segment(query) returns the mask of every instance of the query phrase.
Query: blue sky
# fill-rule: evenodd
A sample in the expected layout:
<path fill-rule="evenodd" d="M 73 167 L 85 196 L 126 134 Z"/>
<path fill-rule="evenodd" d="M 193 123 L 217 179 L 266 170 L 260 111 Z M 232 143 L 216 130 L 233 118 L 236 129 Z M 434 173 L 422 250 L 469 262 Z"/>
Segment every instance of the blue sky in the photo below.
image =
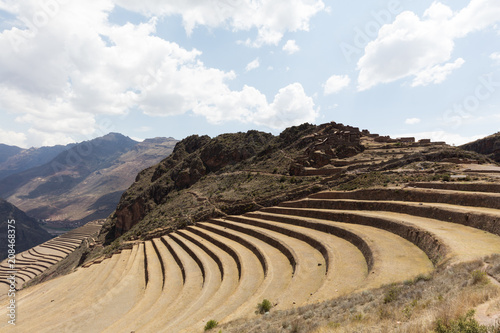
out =
<path fill-rule="evenodd" d="M 500 4 L 499 0 L 376 0 L 331 1 L 313 0 L 163 0 L 98 0 L 82 1 L 52 0 L 0 1 L 0 142 L 23 147 L 62 144 L 90 139 L 114 131 L 139 139 L 161 136 L 171 136 L 180 139 L 192 134 L 206 134 L 213 136 L 223 133 L 256 129 L 277 134 L 286 127 L 307 122 L 318 124 L 333 121 L 368 129 L 372 132 L 395 137 L 411 135 L 456 144 L 464 143 L 500 131 Z"/>

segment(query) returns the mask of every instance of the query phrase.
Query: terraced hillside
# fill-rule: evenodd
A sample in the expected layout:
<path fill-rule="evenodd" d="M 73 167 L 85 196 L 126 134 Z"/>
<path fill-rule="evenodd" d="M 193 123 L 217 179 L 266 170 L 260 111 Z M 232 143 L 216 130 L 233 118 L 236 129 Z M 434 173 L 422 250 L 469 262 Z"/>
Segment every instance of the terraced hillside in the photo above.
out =
<path fill-rule="evenodd" d="M 76 249 L 84 240 L 96 235 L 102 226 L 102 220 L 88 223 L 81 227 L 54 238 L 28 250 L 20 253 L 15 256 L 15 260 L 11 260 L 7 259 L 0 263 L 0 299 L 5 296 L 10 284 L 7 278 L 12 275 L 13 270 L 15 270 L 16 282 L 16 288 L 21 289 L 23 285 L 42 273 L 63 259 Z"/>
<path fill-rule="evenodd" d="M 79 268 L 76 272 L 20 291 L 17 296 L 19 312 L 16 328 L 28 332 L 201 332 L 210 318 L 224 323 L 237 318 L 254 316 L 256 305 L 265 298 L 270 299 L 279 310 L 313 303 L 429 273 L 438 265 L 446 265 L 500 252 L 500 189 L 498 185 L 454 185 L 452 189 L 437 183 L 414 183 L 404 189 L 386 188 L 342 192 L 324 191 L 299 200 L 241 215 L 209 220 L 151 240 L 133 243 L 131 247 L 95 264 Z"/>

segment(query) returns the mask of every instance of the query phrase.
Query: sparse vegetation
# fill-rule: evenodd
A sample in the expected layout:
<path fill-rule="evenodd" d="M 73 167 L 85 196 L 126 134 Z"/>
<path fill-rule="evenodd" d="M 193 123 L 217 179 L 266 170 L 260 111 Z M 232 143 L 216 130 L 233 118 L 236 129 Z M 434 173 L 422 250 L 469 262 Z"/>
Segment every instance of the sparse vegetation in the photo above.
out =
<path fill-rule="evenodd" d="M 292 331 L 318 333 L 349 332 L 397 332 L 420 333 L 437 332 L 438 322 L 441 329 L 450 329 L 460 324 L 475 328 L 475 319 L 467 312 L 485 301 L 500 295 L 499 289 L 491 284 L 470 284 L 472 273 L 482 267 L 484 261 L 474 261 L 440 269 L 431 275 L 421 275 L 410 281 L 333 299 L 325 302 L 282 311 L 273 311 L 269 316 L 261 317 L 257 320 L 228 323 L 221 326 L 225 333 L 246 331 L 256 333 L 280 332 L 280 328 L 287 332 Z M 500 256 L 485 259 L 493 266 L 500 265 Z M 484 332 L 484 326 L 478 325 L 481 330 L 472 332 L 480 332 L 497 333 L 499 328 L 493 327 Z M 467 331 L 444 330 L 446 333 Z M 386 304 L 385 300 L 389 294 L 391 301 Z M 303 319 L 306 312 L 308 319 Z"/>
<path fill-rule="evenodd" d="M 264 299 L 262 302 L 257 305 L 257 313 L 262 314 L 263 314 L 270 311 L 272 307 L 272 303 L 268 299 Z"/>
<path fill-rule="evenodd" d="M 389 288 L 385 294 L 384 300 L 384 304 L 390 303 L 394 301 L 397 297 L 399 293 L 399 289 L 398 287 L 394 285 Z"/>
<path fill-rule="evenodd" d="M 209 320 L 206 324 L 204 328 L 205 332 L 206 331 L 210 330 L 218 326 L 218 322 L 217 321 L 212 319 L 213 320 Z"/>
<path fill-rule="evenodd" d="M 471 310 L 466 314 L 454 320 L 448 321 L 445 319 L 438 319 L 436 323 L 435 332 L 438 333 L 488 333 L 488 327 L 481 325 L 474 319 L 475 310 Z"/>
<path fill-rule="evenodd" d="M 471 283 L 472 285 L 481 284 L 485 284 L 489 283 L 488 276 L 487 278 L 487 273 L 478 269 L 471 272 L 472 279 Z"/>

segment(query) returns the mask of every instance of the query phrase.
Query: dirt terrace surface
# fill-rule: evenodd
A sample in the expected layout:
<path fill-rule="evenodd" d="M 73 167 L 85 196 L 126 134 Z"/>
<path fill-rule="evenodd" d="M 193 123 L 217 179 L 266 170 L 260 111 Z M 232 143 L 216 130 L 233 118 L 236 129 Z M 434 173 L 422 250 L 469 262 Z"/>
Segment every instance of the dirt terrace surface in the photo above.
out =
<path fill-rule="evenodd" d="M 76 249 L 83 241 L 93 235 L 95 236 L 102 226 L 103 221 L 93 221 L 79 228 L 75 229 L 21 253 L 15 255 L 15 260 L 6 259 L 0 263 L 0 300 L 5 297 L 10 284 L 7 279 L 15 270 L 16 282 L 16 289 L 21 289 L 23 285 L 30 281 L 37 276 L 66 257 L 70 253 Z"/>
<path fill-rule="evenodd" d="M 255 316 L 256 305 L 265 298 L 271 300 L 277 309 L 287 309 L 317 302 L 395 282 L 400 282 L 432 271 L 436 265 L 447 265 L 500 252 L 500 219 L 499 194 L 492 191 L 481 192 L 480 186 L 470 192 L 470 185 L 457 185 L 451 190 L 430 183 L 398 190 L 389 188 L 346 192 L 321 192 L 304 199 L 242 215 L 210 220 L 146 242 L 136 243 L 133 247 L 99 263 L 82 268 L 71 274 L 20 291 L 17 296 L 19 313 L 16 326 L 24 332 L 202 332 L 206 321 L 214 319 L 222 323 L 238 318 Z M 7 323 L 1 322 L 0 330 L 6 329 Z"/>

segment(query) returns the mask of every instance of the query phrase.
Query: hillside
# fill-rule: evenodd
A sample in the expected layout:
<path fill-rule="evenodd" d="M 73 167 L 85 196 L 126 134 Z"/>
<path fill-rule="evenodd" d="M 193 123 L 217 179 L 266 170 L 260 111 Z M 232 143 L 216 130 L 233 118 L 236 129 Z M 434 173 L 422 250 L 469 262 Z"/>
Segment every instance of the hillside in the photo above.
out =
<path fill-rule="evenodd" d="M 25 149 L 13 146 L 7 146 L 0 143 L 0 180 L 9 176 L 49 162 L 58 155 L 64 151 L 74 146 L 74 144 L 62 145 L 58 145 L 49 147 L 45 147 Z"/>
<path fill-rule="evenodd" d="M 213 332 L 403 332 L 416 333 L 431 332 L 440 324 L 446 327 L 477 308 L 479 319 L 487 323 L 498 317 L 500 265 L 500 228 L 496 222 L 500 218 L 499 183 L 455 183 L 455 190 L 446 189 L 446 182 L 425 182 L 365 190 L 347 191 L 323 191 L 305 198 L 243 215 L 212 219 L 148 240 L 129 243 L 115 254 L 93 259 L 67 275 L 19 291 L 17 297 L 22 300 L 22 308 L 28 316 L 17 322 L 18 329 L 28 332 L 129 332 L 201 333 L 211 319 L 221 324 Z M 0 283 L 0 314 L 7 312 L 6 285 Z M 483 328 L 467 332 L 499 332 Z M 58 249 L 66 245 L 62 242 L 52 247 Z M 269 307 L 258 307 L 267 299 Z M 0 329 L 8 327 L 7 322 L 1 322 Z M 480 325 L 467 315 L 471 324 Z M 64 259 L 60 264 L 69 265 Z"/>
<path fill-rule="evenodd" d="M 179 142 L 171 155 L 158 164 L 139 173 L 134 183 L 123 195 L 112 218 L 103 227 L 108 243 L 119 237 L 124 240 L 150 237 L 183 227 L 208 218 L 222 216 L 226 214 L 239 214 L 276 204 L 282 201 L 301 197 L 330 187 L 343 185 L 348 190 L 356 187 L 356 174 L 366 173 L 370 178 L 363 181 L 369 185 L 380 185 L 391 180 L 402 183 L 408 180 L 432 180 L 434 173 L 447 174 L 459 161 L 481 163 L 488 161 L 484 156 L 439 143 L 421 142 L 407 142 L 371 134 L 367 130 L 361 131 L 357 128 L 333 122 L 317 126 L 306 124 L 289 128 L 277 136 L 262 132 L 252 131 L 245 133 L 224 134 L 214 138 L 206 136 L 191 136 Z M 444 160 L 450 161 L 442 165 L 431 163 Z M 390 171 L 408 168 L 399 172 Z"/>
<path fill-rule="evenodd" d="M 392 139 L 333 122 L 319 126 L 307 124 L 287 129 L 278 136 L 256 131 L 221 135 L 217 137 L 191 136 L 177 143 L 172 154 L 157 164 L 140 172 L 131 186 L 122 196 L 116 210 L 104 224 L 99 235 L 90 239 L 46 271 L 17 278 L 17 283 L 28 288 L 18 292 L 29 317 L 18 324 L 26 331 L 116 332 L 120 331 L 201 333 L 211 319 L 221 323 L 214 332 L 373 332 L 379 330 L 391 332 L 429 332 L 441 325 L 448 326 L 464 318 L 478 325 L 467 311 L 475 309 L 482 324 L 499 317 L 500 293 L 500 228 L 499 166 L 483 155 L 427 140 L 416 141 L 412 138 Z M 28 253 L 21 265 L 27 273 L 46 262 L 48 254 Z M 71 251 L 67 240 L 50 244 L 52 251 Z M 264 313 L 264 299 L 270 300 L 270 314 L 262 316 L 256 310 L 259 304 Z M 0 283 L 0 292 L 9 287 Z"/>
<path fill-rule="evenodd" d="M 486 155 L 497 162 L 500 162 L 500 132 L 476 141 L 461 146 L 461 148 L 469 151 L 473 151 L 481 154 Z"/>
<path fill-rule="evenodd" d="M 27 215 L 15 206 L 0 198 L 0 216 L 2 217 L 0 221 L 0 227 L 2 240 L 0 243 L 0 261 L 7 257 L 7 228 L 8 220 L 15 219 L 15 231 L 16 238 L 15 249 L 17 253 L 27 250 L 52 238 L 52 236 L 40 226 L 37 220 Z"/>
<path fill-rule="evenodd" d="M 112 133 L 103 137 L 80 143 L 59 154 L 48 163 L 8 176 L 0 181 L 0 195 L 30 214 L 46 221 L 48 226 L 54 228 L 74 228 L 88 221 L 107 217 L 114 209 L 122 193 L 133 181 L 136 174 L 141 170 L 156 163 L 169 154 L 176 142 L 173 138 L 159 138 L 146 140 L 140 143 L 120 134 Z"/>

